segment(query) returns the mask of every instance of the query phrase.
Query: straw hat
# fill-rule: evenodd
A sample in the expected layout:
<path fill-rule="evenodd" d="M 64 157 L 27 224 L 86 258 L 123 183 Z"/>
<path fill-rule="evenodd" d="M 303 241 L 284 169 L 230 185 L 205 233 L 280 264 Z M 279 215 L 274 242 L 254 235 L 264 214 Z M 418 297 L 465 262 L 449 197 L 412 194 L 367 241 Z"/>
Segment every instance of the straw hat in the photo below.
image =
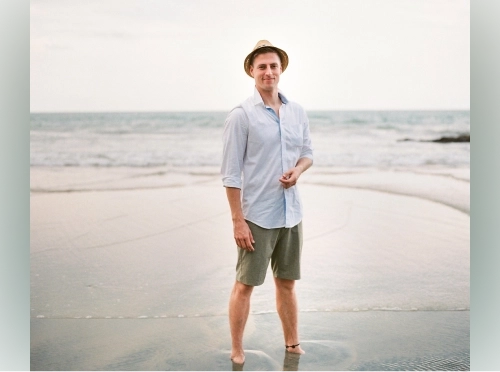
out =
<path fill-rule="evenodd" d="M 289 62 L 287 53 L 281 49 L 274 46 L 267 40 L 260 40 L 255 46 L 251 53 L 249 53 L 245 59 L 244 64 L 244 68 L 246 73 L 251 77 L 250 70 L 250 65 L 252 64 L 249 62 L 253 59 L 254 53 L 257 49 L 264 47 L 269 47 L 275 50 L 278 54 L 280 58 L 282 67 L 282 72 L 284 72 L 287 67 Z"/>

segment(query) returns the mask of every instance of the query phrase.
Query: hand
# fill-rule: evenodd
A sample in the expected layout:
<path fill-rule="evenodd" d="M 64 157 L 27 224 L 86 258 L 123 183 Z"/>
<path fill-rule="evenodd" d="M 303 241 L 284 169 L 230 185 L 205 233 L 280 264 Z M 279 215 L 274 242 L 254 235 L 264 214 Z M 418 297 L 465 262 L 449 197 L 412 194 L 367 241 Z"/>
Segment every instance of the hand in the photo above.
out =
<path fill-rule="evenodd" d="M 238 220 L 233 223 L 234 233 L 234 238 L 236 242 L 237 246 L 250 252 L 255 250 L 252 243 L 255 243 L 250 229 L 248 225 L 245 220 Z"/>
<path fill-rule="evenodd" d="M 295 185 L 297 182 L 302 172 L 301 168 L 297 167 L 294 167 L 285 172 L 279 180 L 284 188 L 287 189 Z"/>

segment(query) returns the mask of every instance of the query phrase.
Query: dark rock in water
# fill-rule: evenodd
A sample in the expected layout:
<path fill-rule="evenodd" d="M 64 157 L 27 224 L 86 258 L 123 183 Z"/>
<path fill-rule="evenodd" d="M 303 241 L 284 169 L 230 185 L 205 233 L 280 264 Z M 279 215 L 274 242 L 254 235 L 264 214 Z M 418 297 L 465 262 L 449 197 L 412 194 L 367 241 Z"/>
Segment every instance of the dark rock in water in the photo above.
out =
<path fill-rule="evenodd" d="M 464 134 L 456 137 L 442 137 L 438 139 L 430 141 L 433 142 L 443 143 L 456 142 L 470 142 L 470 135 L 468 134 Z"/>
<path fill-rule="evenodd" d="M 438 139 L 432 140 L 416 140 L 407 138 L 399 140 L 397 141 L 401 142 L 408 141 L 428 142 L 443 143 L 464 142 L 470 142 L 470 134 L 464 134 L 454 137 L 442 137 Z"/>

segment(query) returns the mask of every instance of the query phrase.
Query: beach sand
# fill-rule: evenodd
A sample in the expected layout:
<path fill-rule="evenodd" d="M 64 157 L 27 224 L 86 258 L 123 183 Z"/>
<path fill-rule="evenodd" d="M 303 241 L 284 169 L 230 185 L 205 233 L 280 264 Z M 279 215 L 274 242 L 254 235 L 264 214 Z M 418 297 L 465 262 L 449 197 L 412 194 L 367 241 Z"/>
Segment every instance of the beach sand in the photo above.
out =
<path fill-rule="evenodd" d="M 231 370 L 227 304 L 234 277 L 237 250 L 233 242 L 229 206 L 216 168 L 53 168 L 33 167 L 31 173 L 31 370 Z M 306 354 L 297 359 L 285 352 L 281 327 L 274 305 L 274 290 L 270 270 L 264 285 L 255 289 L 244 341 L 247 357 L 244 370 L 465 370 L 469 369 L 469 171 L 461 169 L 391 170 L 350 170 L 312 167 L 300 180 L 300 191 L 305 210 L 302 279 L 297 283 L 301 342 Z"/>

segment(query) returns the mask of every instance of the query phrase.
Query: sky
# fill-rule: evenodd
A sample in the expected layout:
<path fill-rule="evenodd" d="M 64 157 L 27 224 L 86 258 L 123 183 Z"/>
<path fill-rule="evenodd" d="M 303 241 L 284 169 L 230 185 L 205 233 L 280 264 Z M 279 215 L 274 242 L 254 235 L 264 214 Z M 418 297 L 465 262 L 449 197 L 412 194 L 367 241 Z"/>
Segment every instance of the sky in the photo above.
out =
<path fill-rule="evenodd" d="M 276 0 L 272 1 L 202 0 L 96 0 L 77 1 L 55 0 L 30 0 L 30 112 L 192 111 L 227 111 L 252 94 L 254 81 L 244 73 L 243 61 L 259 40 L 266 39 L 287 52 L 290 63 L 280 80 L 280 89 L 291 99 L 299 103 L 307 110 L 466 110 L 470 107 L 470 2 L 466 0 Z"/>

